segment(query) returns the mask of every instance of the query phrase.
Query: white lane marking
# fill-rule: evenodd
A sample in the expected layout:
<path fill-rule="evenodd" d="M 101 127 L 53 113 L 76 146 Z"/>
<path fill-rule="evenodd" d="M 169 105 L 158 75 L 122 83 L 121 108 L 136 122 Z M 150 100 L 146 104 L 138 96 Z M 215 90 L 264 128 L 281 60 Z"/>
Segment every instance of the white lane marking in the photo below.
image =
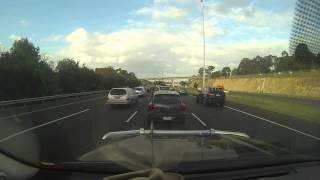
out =
<path fill-rule="evenodd" d="M 129 123 L 138 112 L 139 111 L 135 111 L 126 121 L 126 123 Z"/>
<path fill-rule="evenodd" d="M 33 113 L 40 112 L 48 110 L 55 109 L 61 107 L 67 106 L 69 105 L 76 104 L 84 102 L 93 100 L 102 98 L 103 97 L 99 97 L 97 98 L 87 99 L 85 100 L 69 103 L 61 105 L 54 106 L 50 107 L 37 110 L 26 112 L 18 114 L 16 114 L 4 117 L 0 117 L 0 120 L 8 119 L 11 118 L 18 117 L 26 115 Z"/>
<path fill-rule="evenodd" d="M 70 117 L 78 115 L 85 112 L 89 111 L 91 109 L 85 109 L 85 110 L 74 113 L 67 116 L 62 117 L 51 121 L 37 126 L 35 126 L 31 128 L 26 129 L 17 133 L 15 133 L 2 139 L 0 139 L 0 143 L 1 143 L 12 138 L 25 133 L 39 128 L 56 122 L 63 120 Z"/>
<path fill-rule="evenodd" d="M 193 113 L 191 113 L 194 118 L 199 121 L 202 125 L 206 127 L 207 125 L 207 124 L 203 122 L 200 118 Z"/>
<path fill-rule="evenodd" d="M 300 131 L 290 127 L 284 125 L 279 123 L 277 123 L 259 116 L 251 114 L 247 112 L 234 108 L 227 106 L 223 106 L 226 108 L 242 113 L 252 117 L 255 117 L 256 118 L 270 123 L 281 127 L 292 131 L 303 135 L 316 140 L 320 141 L 320 138 L 310 134 Z"/>

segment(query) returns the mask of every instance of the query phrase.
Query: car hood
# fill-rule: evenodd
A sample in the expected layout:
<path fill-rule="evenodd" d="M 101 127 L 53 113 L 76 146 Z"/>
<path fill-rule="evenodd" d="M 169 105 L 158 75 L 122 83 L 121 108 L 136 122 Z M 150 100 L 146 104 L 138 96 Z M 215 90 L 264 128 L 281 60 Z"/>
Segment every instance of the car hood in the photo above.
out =
<path fill-rule="evenodd" d="M 281 155 L 293 154 L 287 150 L 254 140 L 230 135 L 220 135 L 208 137 L 198 137 L 193 136 L 189 137 L 177 136 L 163 136 L 137 135 L 139 136 L 123 137 L 115 137 L 108 141 L 103 145 L 94 150 L 87 153 L 77 159 L 81 161 L 111 161 L 128 169 L 135 170 L 143 169 L 153 167 L 164 169 L 173 169 L 182 163 L 191 162 L 225 160 L 251 159 L 270 157 L 274 158 Z"/>

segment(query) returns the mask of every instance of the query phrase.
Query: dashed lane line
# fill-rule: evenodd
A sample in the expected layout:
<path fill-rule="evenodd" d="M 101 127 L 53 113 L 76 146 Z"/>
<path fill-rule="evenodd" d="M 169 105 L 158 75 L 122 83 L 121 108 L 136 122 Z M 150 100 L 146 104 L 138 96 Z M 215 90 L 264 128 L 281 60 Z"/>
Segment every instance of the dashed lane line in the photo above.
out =
<path fill-rule="evenodd" d="M 135 116 L 138 112 L 139 111 L 135 111 L 126 121 L 126 123 L 129 123 Z"/>
<path fill-rule="evenodd" d="M 203 122 L 200 118 L 193 113 L 191 113 L 194 118 L 201 124 L 206 127 L 207 127 L 207 124 Z"/>

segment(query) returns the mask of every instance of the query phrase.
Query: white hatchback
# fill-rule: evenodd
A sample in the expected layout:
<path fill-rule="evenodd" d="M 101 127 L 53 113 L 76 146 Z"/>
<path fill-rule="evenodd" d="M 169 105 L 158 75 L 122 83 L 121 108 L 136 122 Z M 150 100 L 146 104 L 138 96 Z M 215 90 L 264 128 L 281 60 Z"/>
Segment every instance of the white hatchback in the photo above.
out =
<path fill-rule="evenodd" d="M 112 89 L 111 89 L 108 95 L 108 102 L 111 106 L 125 104 L 134 104 L 138 103 L 138 96 L 133 89 L 129 88 L 114 88 Z"/>
<path fill-rule="evenodd" d="M 139 96 L 144 96 L 146 92 L 145 88 L 143 87 L 137 87 L 136 86 L 135 91 L 138 95 Z"/>

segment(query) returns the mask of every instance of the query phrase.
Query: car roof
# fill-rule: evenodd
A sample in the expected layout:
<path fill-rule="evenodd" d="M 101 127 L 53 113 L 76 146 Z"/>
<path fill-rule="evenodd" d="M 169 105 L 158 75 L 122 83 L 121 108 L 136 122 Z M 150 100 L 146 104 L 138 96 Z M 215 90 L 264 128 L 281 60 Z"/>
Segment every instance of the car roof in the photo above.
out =
<path fill-rule="evenodd" d="M 161 90 L 160 91 L 156 91 L 154 94 L 154 95 L 163 94 L 177 95 L 179 95 L 179 93 L 175 91 Z"/>
<path fill-rule="evenodd" d="M 131 88 L 112 88 L 111 90 L 117 89 L 121 89 L 126 90 L 133 89 Z"/>

